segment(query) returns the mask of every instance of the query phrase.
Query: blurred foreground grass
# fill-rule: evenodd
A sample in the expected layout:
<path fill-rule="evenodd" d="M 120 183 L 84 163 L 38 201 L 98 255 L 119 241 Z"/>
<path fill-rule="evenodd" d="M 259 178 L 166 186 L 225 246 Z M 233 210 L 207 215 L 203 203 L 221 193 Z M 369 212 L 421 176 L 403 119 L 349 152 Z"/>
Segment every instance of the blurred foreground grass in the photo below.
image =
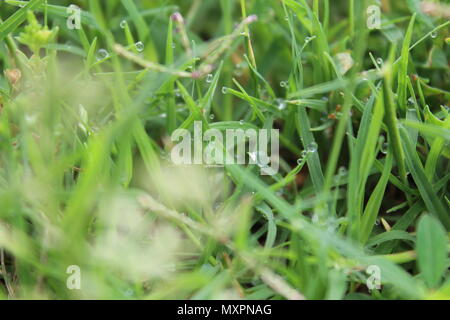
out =
<path fill-rule="evenodd" d="M 450 298 L 449 258 L 449 149 L 450 131 L 449 6 L 446 1 L 292 0 L 195 0 L 187 1 L 155 0 L 5 1 L 0 3 L 0 132 L 0 298 L 25 299 L 396 299 Z M 170 161 L 170 135 L 177 127 L 191 129 L 199 119 L 205 128 L 231 129 L 246 126 L 281 129 L 281 172 L 273 177 L 261 176 L 257 165 L 206 168 L 201 166 L 175 167 Z M 67 28 L 70 4 L 81 7 L 81 30 Z M 370 6 L 381 9 L 381 29 L 369 30 Z"/>

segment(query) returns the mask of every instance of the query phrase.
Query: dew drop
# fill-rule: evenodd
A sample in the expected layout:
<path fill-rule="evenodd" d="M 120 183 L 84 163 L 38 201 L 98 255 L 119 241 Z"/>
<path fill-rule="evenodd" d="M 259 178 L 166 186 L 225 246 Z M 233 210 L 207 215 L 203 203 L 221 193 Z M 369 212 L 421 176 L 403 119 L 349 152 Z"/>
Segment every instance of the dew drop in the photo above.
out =
<path fill-rule="evenodd" d="M 437 38 L 438 34 L 437 32 L 433 32 L 430 34 L 431 38 L 435 39 L 433 38 Z"/>
<path fill-rule="evenodd" d="M 215 115 L 213 114 L 212 114 L 209 116 L 210 120 L 214 120 L 215 119 Z"/>
<path fill-rule="evenodd" d="M 224 95 L 228 93 L 228 88 L 224 86 L 224 88 L 223 86 L 221 92 L 222 90 L 222 94 L 224 94 Z"/>
<path fill-rule="evenodd" d="M 384 62 L 382 58 L 378 58 L 376 61 L 379 66 L 382 66 Z"/>
<path fill-rule="evenodd" d="M 144 50 L 144 46 L 143 42 L 140 41 L 136 43 L 135 46 L 135 47 L 138 52 L 142 52 Z"/>
<path fill-rule="evenodd" d="M 212 74 L 208 74 L 206 78 L 206 82 L 209 83 L 211 83 L 213 80 L 213 75 Z"/>
<path fill-rule="evenodd" d="M 100 61 L 105 59 L 109 57 L 109 55 L 108 51 L 104 49 L 100 49 L 99 51 L 98 49 L 97 56 L 97 60 Z"/>
<path fill-rule="evenodd" d="M 281 81 L 280 84 L 280 86 L 284 88 L 288 86 L 286 85 L 288 85 L 286 81 Z"/>
<path fill-rule="evenodd" d="M 313 153 L 317 152 L 318 148 L 318 144 L 315 142 L 311 142 L 307 147 L 307 151 L 311 153 Z"/>
<path fill-rule="evenodd" d="M 389 145 L 386 141 L 385 143 L 383 143 L 381 147 L 381 151 L 383 154 L 387 154 L 388 153 Z"/>
<path fill-rule="evenodd" d="M 287 105 L 285 100 L 281 99 L 276 99 L 275 102 L 277 104 L 277 108 L 281 111 L 285 109 Z"/>
<path fill-rule="evenodd" d="M 125 29 L 125 28 L 127 24 L 126 20 L 122 20 L 120 23 L 120 28 Z"/>
<path fill-rule="evenodd" d="M 241 119 L 240 122 L 239 120 L 240 125 L 244 125 L 245 121 Z"/>

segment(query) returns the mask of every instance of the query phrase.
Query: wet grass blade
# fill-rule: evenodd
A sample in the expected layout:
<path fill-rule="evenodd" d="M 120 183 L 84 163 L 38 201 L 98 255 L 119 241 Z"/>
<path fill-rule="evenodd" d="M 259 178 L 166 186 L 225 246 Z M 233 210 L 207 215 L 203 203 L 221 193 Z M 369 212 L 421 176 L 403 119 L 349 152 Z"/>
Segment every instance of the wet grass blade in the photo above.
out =
<path fill-rule="evenodd" d="M 0 41 L 2 41 L 8 34 L 12 32 L 26 20 L 28 10 L 32 10 L 37 8 L 42 4 L 44 0 L 32 0 L 28 2 L 27 1 L 26 5 L 18 10 L 5 21 L 0 24 Z"/>
<path fill-rule="evenodd" d="M 406 162 L 413 178 L 417 186 L 425 204 L 430 213 L 439 219 L 446 228 L 448 230 L 450 230 L 450 217 L 444 205 L 435 193 L 431 184 L 427 177 L 420 159 L 416 151 L 413 147 L 406 129 L 402 128 L 400 131 L 404 148 L 406 152 Z"/>
<path fill-rule="evenodd" d="M 405 113 L 406 111 L 407 98 L 406 97 L 407 89 L 407 85 L 408 77 L 407 79 L 408 64 L 410 63 L 409 54 L 409 49 L 411 41 L 414 28 L 414 24 L 416 15 L 414 14 L 411 19 L 409 26 L 405 35 L 401 53 L 400 61 L 400 65 L 398 75 L 398 87 L 397 91 L 399 108 L 401 112 Z"/>

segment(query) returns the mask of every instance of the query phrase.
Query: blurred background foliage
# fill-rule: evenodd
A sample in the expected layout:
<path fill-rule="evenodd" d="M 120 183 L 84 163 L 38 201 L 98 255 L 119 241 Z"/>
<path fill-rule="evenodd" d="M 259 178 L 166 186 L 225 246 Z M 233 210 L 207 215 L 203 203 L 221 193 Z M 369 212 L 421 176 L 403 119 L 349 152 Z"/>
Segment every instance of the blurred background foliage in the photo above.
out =
<path fill-rule="evenodd" d="M 437 11 L 422 12 L 421 1 L 364 1 L 224 0 L 136 1 L 118 0 L 50 1 L 34 10 L 34 16 L 24 11 L 22 22 L 4 34 L 0 24 L 0 171 L 0 298 L 73 299 L 371 299 L 450 298 L 448 246 L 449 114 L 448 17 Z M 208 126 L 223 129 L 247 126 L 281 128 L 281 173 L 274 177 L 259 177 L 257 166 L 206 169 L 200 166 L 174 167 L 169 161 L 172 131 L 179 127 L 191 128 L 192 120 L 203 120 Z M 120 44 L 146 62 L 190 72 L 220 50 L 220 57 L 211 63 L 213 81 L 206 76 L 182 78 L 168 72 L 156 72 L 117 54 L 115 44 Z M 67 29 L 67 7 L 74 3 L 83 10 L 83 31 Z M 373 3 L 382 9 L 382 30 L 367 31 L 366 8 Z M 366 268 L 371 265 L 380 267 L 382 288 L 368 291 Z M 243 3 L 247 15 L 256 14 L 259 20 L 247 26 L 251 36 L 231 36 L 243 19 Z M 24 2 L 1 1 L 0 19 L 7 22 Z M 81 290 L 70 290 L 66 284 L 71 275 L 66 272 L 74 264 L 81 269 Z M 192 55 L 185 49 L 181 29 L 169 18 L 177 11 L 183 15 Z M 413 13 L 416 21 L 409 33 L 415 50 L 401 51 Z M 395 109 L 393 123 L 383 117 L 393 103 L 409 107 Z M 398 154 L 406 153 L 407 176 L 402 173 Z M 392 66 L 398 58 L 407 62 L 406 70 Z M 415 122 L 403 130 L 394 128 L 409 121 Z M 319 150 L 303 154 L 315 142 Z M 404 71 L 406 84 L 396 78 Z M 392 80 L 384 68 L 395 71 Z M 447 5 L 442 0 L 427 3 Z M 341 85 L 340 76 L 350 81 Z M 432 246 L 434 255 L 426 255 Z"/>

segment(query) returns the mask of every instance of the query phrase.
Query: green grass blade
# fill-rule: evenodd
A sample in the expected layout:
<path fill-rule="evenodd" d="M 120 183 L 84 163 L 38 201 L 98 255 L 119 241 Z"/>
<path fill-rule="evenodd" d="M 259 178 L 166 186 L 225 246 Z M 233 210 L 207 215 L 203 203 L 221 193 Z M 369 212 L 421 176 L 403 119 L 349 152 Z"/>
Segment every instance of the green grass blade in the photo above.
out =
<path fill-rule="evenodd" d="M 422 277 L 430 288 L 436 288 L 440 282 L 443 275 L 447 267 L 447 238 L 445 230 L 439 222 L 439 221 L 429 215 L 424 215 L 420 220 L 418 224 L 417 235 L 417 244 L 416 248 L 418 257 L 417 262 L 420 269 Z"/>
<path fill-rule="evenodd" d="M 26 20 L 28 11 L 36 9 L 43 4 L 43 0 L 32 0 L 28 2 L 27 1 L 26 5 L 18 10 L 5 21 L 0 24 L 0 41 L 3 41 L 8 34 L 12 32 Z"/>
<path fill-rule="evenodd" d="M 425 204 L 428 210 L 440 220 L 447 230 L 450 230 L 450 216 L 439 198 L 434 191 L 430 182 L 427 177 L 422 164 L 415 150 L 412 145 L 406 129 L 402 128 L 400 131 L 404 148 L 405 148 L 406 162 L 413 178 L 417 186 Z"/>
<path fill-rule="evenodd" d="M 416 13 L 412 17 L 404 39 L 401 53 L 400 64 L 398 75 L 398 90 L 397 88 L 398 102 L 400 111 L 404 113 L 406 111 L 407 99 L 406 95 L 407 91 L 407 84 L 408 78 L 407 74 L 409 61 L 410 61 L 409 56 L 409 49 L 411 41 L 414 28 L 414 24 L 416 16 Z"/>

